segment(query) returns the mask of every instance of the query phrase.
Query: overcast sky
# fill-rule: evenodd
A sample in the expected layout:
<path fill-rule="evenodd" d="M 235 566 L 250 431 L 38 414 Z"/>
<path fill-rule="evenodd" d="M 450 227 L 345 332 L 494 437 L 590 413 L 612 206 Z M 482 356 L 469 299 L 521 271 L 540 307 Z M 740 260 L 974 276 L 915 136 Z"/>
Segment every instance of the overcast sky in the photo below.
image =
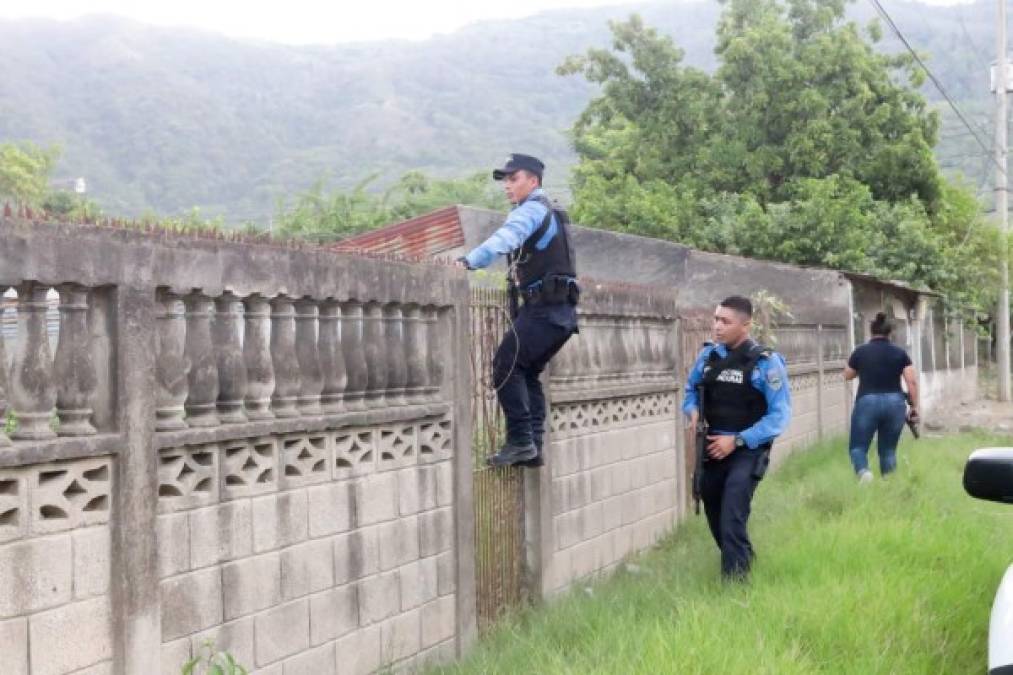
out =
<path fill-rule="evenodd" d="M 0 18 L 43 17 L 61 19 L 71 19 L 87 14 L 114 14 L 157 25 L 194 27 L 239 37 L 297 44 L 343 42 L 392 38 L 423 39 L 437 33 L 450 32 L 466 24 L 485 19 L 519 18 L 554 8 L 633 4 L 636 0 L 333 0 L 290 0 L 267 3 L 230 0 L 40 0 L 0 0 Z M 927 0 L 935 4 L 954 4 L 964 0 Z M 893 0 L 882 0 L 888 10 Z"/>

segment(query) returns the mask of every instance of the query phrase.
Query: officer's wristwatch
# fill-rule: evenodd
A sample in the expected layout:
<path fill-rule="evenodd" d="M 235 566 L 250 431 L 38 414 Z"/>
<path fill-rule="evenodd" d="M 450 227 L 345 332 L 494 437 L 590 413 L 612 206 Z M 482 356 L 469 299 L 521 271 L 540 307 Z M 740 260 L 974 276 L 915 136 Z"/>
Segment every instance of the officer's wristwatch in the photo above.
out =
<path fill-rule="evenodd" d="M 744 439 L 739 433 L 734 436 L 734 443 L 736 448 L 739 449 L 745 447 L 746 443 Z"/>

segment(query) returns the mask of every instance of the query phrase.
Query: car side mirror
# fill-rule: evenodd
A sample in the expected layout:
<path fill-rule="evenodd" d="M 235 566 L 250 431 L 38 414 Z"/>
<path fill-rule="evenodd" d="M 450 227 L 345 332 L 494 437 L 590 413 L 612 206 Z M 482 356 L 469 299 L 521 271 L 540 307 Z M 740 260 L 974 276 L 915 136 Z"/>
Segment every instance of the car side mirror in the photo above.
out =
<path fill-rule="evenodd" d="M 974 451 L 966 462 L 963 479 L 963 485 L 966 492 L 976 498 L 1013 504 L 1013 447 L 1002 448 L 985 448 Z"/>

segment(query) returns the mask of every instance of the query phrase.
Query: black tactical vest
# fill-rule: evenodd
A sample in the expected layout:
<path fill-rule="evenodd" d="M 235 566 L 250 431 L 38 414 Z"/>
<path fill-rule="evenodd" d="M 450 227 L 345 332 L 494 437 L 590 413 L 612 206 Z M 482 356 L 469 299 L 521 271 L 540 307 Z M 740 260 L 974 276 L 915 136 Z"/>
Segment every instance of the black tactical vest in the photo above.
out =
<path fill-rule="evenodd" d="M 547 208 L 548 212 L 540 227 L 526 239 L 519 250 L 511 258 L 516 261 L 517 284 L 522 289 L 526 289 L 533 283 L 555 276 L 576 277 L 576 262 L 570 239 L 566 212 L 562 210 L 554 210 L 548 199 L 543 195 L 528 197 L 537 201 Z M 550 229 L 553 214 L 555 214 L 558 227 L 557 231 L 544 250 L 540 250 L 535 246 Z"/>
<path fill-rule="evenodd" d="M 769 357 L 772 352 L 750 340 L 748 340 L 722 359 L 716 350 L 711 351 L 704 369 L 702 382 L 704 389 L 704 410 L 707 423 L 713 430 L 729 432 L 740 432 L 756 424 L 767 412 L 767 404 L 764 394 L 751 385 L 751 375 L 759 359 Z"/>

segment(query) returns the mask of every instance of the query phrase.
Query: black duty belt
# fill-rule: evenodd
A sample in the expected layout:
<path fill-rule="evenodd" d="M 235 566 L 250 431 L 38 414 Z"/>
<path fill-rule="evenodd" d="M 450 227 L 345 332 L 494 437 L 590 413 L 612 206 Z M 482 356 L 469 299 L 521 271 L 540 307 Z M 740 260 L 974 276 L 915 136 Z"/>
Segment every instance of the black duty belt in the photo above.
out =
<path fill-rule="evenodd" d="M 520 291 L 527 304 L 560 304 L 564 303 L 577 304 L 580 293 L 580 288 L 577 282 L 576 278 L 564 275 L 552 275 L 543 280 L 536 281 Z"/>

